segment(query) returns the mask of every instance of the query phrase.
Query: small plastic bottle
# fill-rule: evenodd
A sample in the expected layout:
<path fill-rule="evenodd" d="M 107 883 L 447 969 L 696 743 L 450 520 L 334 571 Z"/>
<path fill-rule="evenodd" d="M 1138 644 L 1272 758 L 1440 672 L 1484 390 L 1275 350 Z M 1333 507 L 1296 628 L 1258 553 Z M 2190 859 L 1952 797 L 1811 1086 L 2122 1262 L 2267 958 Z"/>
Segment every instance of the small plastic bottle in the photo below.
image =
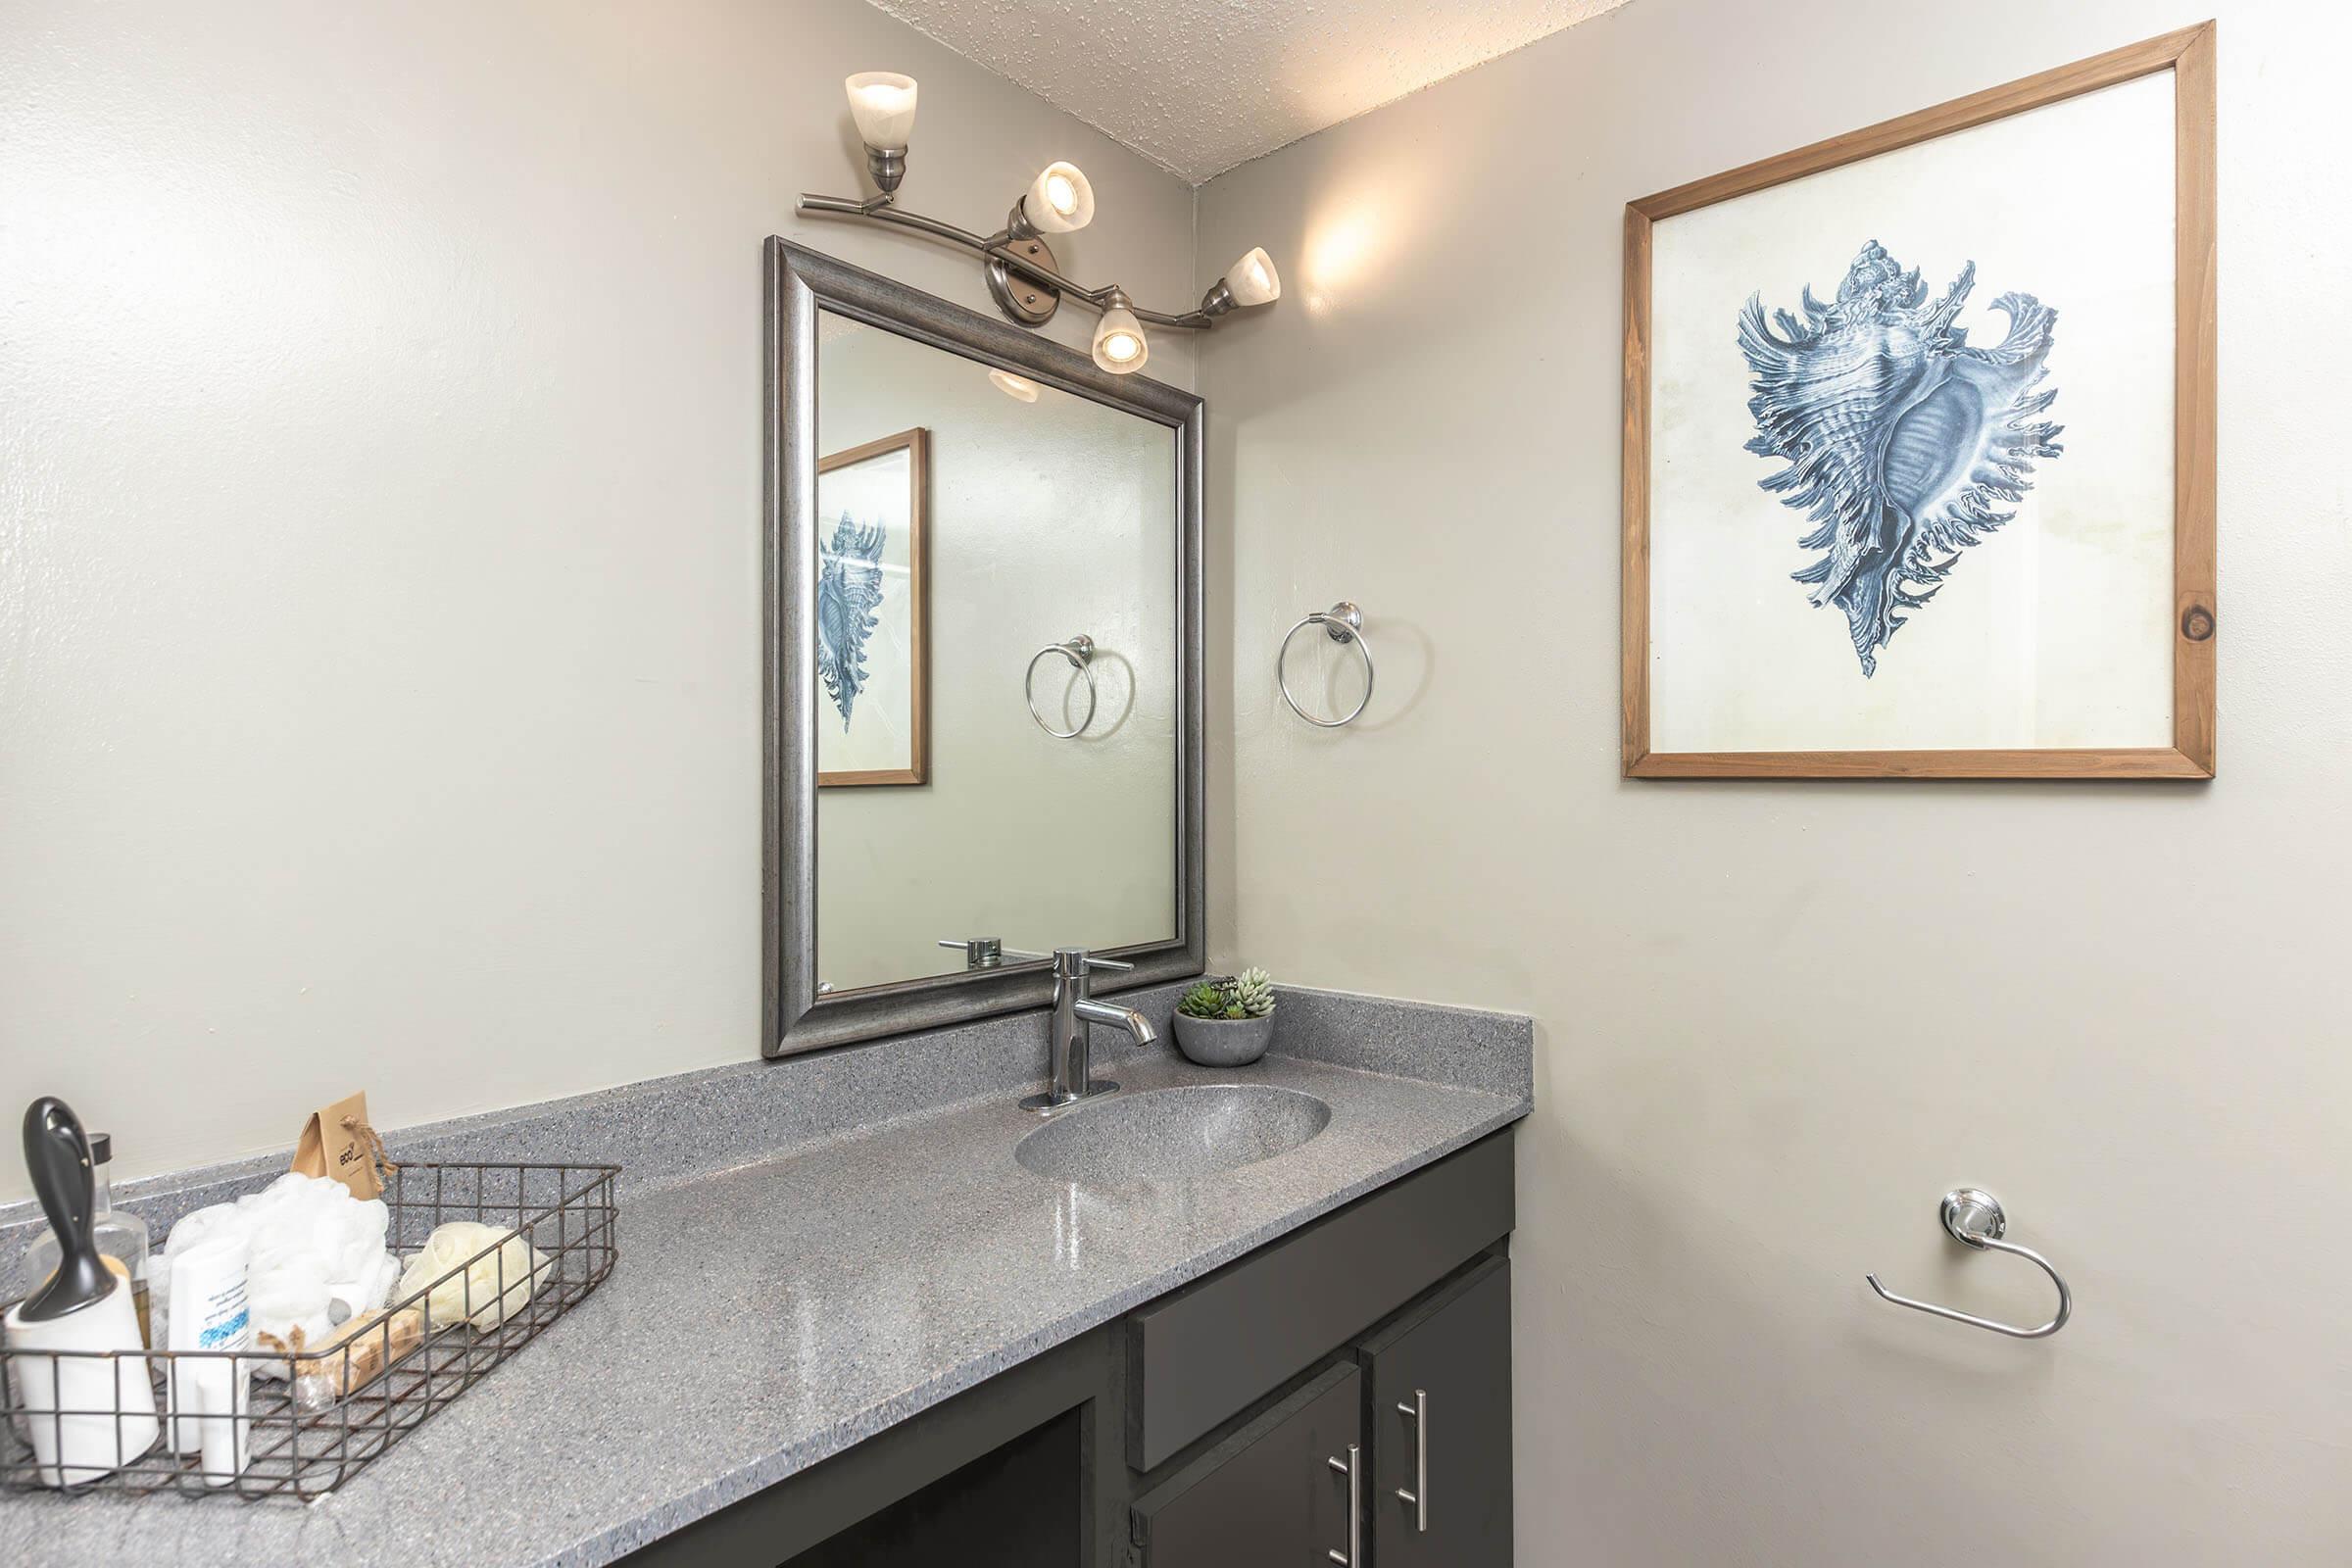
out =
<path fill-rule="evenodd" d="M 113 1208 L 110 1180 L 111 1137 L 103 1132 L 89 1135 L 94 1183 L 93 1207 L 94 1241 L 99 1253 L 127 1277 L 133 1292 L 133 1301 L 143 1344 L 152 1348 L 154 1344 L 149 1313 L 149 1228 L 137 1214 Z M 62 1251 L 55 1234 L 44 1226 L 27 1250 L 26 1279 L 44 1282 L 58 1267 Z"/>

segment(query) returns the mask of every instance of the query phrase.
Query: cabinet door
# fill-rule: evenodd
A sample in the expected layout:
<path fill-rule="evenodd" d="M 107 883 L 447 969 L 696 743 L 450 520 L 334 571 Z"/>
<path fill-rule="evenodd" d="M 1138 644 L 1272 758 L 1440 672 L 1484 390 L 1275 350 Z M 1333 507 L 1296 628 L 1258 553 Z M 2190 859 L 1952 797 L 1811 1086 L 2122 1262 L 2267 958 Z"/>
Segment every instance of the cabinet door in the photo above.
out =
<path fill-rule="evenodd" d="M 1512 1561 L 1512 1529 L 1509 1275 L 1507 1258 L 1492 1258 L 1360 1343 L 1357 1354 L 1367 1373 L 1368 1436 L 1373 1464 L 1365 1491 L 1374 1561 L 1382 1568 L 1506 1568 Z"/>
<path fill-rule="evenodd" d="M 1349 1459 L 1359 1465 L 1357 1490 L 1369 1482 L 1361 1447 L 1362 1382 L 1355 1365 L 1335 1366 L 1134 1503 L 1131 1518 L 1132 1560 L 1143 1568 L 1246 1568 L 1255 1564 L 1321 1565 L 1340 1563 L 1362 1568 L 1360 1518 L 1351 1531 Z"/>

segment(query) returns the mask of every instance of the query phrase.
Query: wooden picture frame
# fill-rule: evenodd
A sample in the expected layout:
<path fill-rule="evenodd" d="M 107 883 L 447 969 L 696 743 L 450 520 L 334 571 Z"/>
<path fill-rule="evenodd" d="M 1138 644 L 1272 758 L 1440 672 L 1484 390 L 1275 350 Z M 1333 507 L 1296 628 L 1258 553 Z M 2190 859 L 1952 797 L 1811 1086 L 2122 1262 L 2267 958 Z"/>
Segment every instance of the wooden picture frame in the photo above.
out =
<path fill-rule="evenodd" d="M 908 632 L 909 766 L 901 768 L 817 771 L 818 788 L 868 786 L 918 786 L 928 783 L 929 738 L 927 515 L 928 476 L 928 430 L 917 426 L 819 458 L 816 466 L 818 476 L 904 450 L 908 460 L 907 540 L 909 627 Z"/>
<path fill-rule="evenodd" d="M 1627 206 L 1624 229 L 1624 368 L 1622 504 L 1622 760 L 1624 776 L 1638 778 L 2212 778 L 2216 763 L 2216 278 L 2215 24 L 2207 22 L 1641 199 Z M 2174 386 L 2172 744 L 2137 748 L 2019 750 L 1656 752 L 1650 747 L 1651 583 L 1652 228 L 1665 219 L 2168 70 L 2174 74 L 2175 342 Z"/>

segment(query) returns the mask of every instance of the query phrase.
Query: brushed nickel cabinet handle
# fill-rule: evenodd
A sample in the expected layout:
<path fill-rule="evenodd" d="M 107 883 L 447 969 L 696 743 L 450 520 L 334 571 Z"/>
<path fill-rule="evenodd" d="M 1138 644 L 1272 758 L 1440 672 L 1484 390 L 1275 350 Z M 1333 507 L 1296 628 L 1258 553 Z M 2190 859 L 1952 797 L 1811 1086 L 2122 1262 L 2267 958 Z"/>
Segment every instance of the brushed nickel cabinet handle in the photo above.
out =
<path fill-rule="evenodd" d="M 1362 1526 L 1360 1446 L 1348 1445 L 1345 1460 L 1334 1456 L 1328 1460 L 1330 1467 L 1346 1476 L 1348 1483 L 1348 1545 L 1345 1552 L 1335 1548 L 1327 1551 L 1328 1560 L 1344 1568 L 1361 1568 Z"/>
<path fill-rule="evenodd" d="M 1412 1403 L 1399 1402 L 1396 1407 L 1398 1412 L 1415 1423 L 1415 1464 L 1414 1487 L 1410 1490 L 1400 1487 L 1396 1490 L 1396 1497 L 1414 1509 L 1417 1533 L 1428 1533 L 1428 1396 L 1425 1389 L 1415 1389 Z"/>

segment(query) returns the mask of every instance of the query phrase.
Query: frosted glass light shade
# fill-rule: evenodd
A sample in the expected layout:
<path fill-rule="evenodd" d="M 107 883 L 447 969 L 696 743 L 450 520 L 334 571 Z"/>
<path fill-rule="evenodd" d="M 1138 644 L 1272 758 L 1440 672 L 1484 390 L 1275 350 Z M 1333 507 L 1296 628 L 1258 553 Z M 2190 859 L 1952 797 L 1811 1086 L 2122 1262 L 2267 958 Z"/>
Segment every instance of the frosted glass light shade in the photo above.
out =
<path fill-rule="evenodd" d="M 1148 359 L 1149 345 L 1140 322 L 1131 311 L 1123 307 L 1112 307 L 1102 313 L 1093 339 L 1092 357 L 1100 368 L 1111 373 L 1130 373 L 1143 368 Z"/>
<path fill-rule="evenodd" d="M 1232 265 L 1225 273 L 1226 284 L 1237 305 L 1247 307 L 1271 303 L 1281 296 L 1281 281 L 1273 263 L 1264 248 L 1253 248 Z"/>
<path fill-rule="evenodd" d="M 989 379 L 1000 390 L 1020 402 L 1033 404 L 1038 401 L 1040 390 L 1038 386 L 1025 378 L 1001 369 L 992 368 L 988 372 Z"/>
<path fill-rule="evenodd" d="M 1089 180 L 1074 165 L 1056 161 L 1041 171 L 1024 197 L 1024 212 L 1030 223 L 1041 232 L 1066 232 L 1087 226 L 1096 211 L 1096 199 Z"/>
<path fill-rule="evenodd" d="M 913 77 L 888 72 L 865 72 L 845 78 L 845 92 L 863 144 L 879 149 L 902 149 L 908 145 L 917 106 L 917 83 Z"/>

